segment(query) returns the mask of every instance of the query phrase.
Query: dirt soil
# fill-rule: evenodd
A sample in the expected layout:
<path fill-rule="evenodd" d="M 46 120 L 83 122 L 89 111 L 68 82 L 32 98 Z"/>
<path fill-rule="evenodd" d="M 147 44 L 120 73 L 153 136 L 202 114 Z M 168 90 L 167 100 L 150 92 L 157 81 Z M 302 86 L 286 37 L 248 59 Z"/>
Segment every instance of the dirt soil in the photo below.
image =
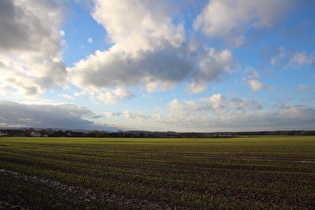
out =
<path fill-rule="evenodd" d="M 44 179 L 36 176 L 28 175 L 17 172 L 7 170 L 3 169 L 0 169 L 0 174 L 6 176 L 20 180 L 22 180 L 32 184 L 39 184 L 43 186 L 52 188 L 56 190 L 65 192 L 73 194 L 77 196 L 82 200 L 88 202 L 99 201 L 103 203 L 113 203 L 117 205 L 123 209 L 188 209 L 186 208 L 182 208 L 178 206 L 172 206 L 162 203 L 158 203 L 146 200 L 135 199 L 131 198 L 127 198 L 121 195 L 114 194 L 110 194 L 106 192 L 101 192 L 95 191 L 91 189 L 74 186 L 67 185 L 54 180 Z M 20 204 L 12 203 L 15 201 L 4 201 L 0 199 L 0 209 L 29 209 L 28 207 L 24 208 Z"/>

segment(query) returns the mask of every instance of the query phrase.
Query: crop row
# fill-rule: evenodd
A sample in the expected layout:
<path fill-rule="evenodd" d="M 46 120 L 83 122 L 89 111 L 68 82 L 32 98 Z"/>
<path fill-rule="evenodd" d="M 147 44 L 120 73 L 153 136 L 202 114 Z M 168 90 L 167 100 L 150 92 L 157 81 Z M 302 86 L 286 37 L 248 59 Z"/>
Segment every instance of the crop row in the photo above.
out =
<path fill-rule="evenodd" d="M 49 140 L 50 142 L 34 140 L 28 142 L 23 139 L 0 139 L 5 146 L 0 146 L 0 168 L 37 176 L 59 181 L 65 183 L 94 189 L 98 191 L 117 194 L 132 198 L 156 201 L 179 206 L 198 208 L 238 207 L 251 208 L 267 208 L 271 207 L 286 208 L 311 208 L 314 204 L 315 193 L 314 178 L 315 166 L 313 156 L 309 151 L 314 148 L 314 139 L 304 140 L 303 145 L 296 139 L 297 147 L 289 153 L 289 149 L 294 141 L 290 139 L 289 146 L 278 140 L 257 143 L 256 139 L 241 139 L 238 146 L 233 142 L 228 146 L 229 141 L 213 142 L 209 140 L 183 140 L 182 144 L 177 140 L 143 140 L 121 141 L 113 139 L 93 139 L 93 141 L 77 142 L 64 142 Z M 261 152 L 262 148 L 272 148 L 269 153 L 274 155 L 266 158 L 267 151 Z M 251 154 L 242 149 L 251 147 Z M 308 160 L 308 162 L 302 162 L 298 160 Z"/>

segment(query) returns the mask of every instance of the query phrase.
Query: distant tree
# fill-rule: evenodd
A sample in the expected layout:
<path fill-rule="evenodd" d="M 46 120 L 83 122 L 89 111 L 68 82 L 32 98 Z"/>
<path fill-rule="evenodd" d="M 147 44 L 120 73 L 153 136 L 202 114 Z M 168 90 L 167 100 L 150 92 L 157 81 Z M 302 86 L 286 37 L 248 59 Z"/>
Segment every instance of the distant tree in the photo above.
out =
<path fill-rule="evenodd" d="M 89 137 L 107 137 L 107 133 L 103 131 L 94 130 L 87 133 L 88 138 Z"/>
<path fill-rule="evenodd" d="M 300 134 L 300 135 L 305 136 L 314 136 L 315 135 L 315 131 L 309 131 L 303 130 L 305 131 L 301 131 Z"/>

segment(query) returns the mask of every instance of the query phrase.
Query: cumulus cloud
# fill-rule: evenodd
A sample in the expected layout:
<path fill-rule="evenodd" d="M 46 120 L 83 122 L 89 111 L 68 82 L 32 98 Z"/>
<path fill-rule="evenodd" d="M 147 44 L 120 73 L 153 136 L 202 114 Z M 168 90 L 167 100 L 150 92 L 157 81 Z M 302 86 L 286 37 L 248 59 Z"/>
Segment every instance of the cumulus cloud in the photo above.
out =
<path fill-rule="evenodd" d="M 235 113 L 246 113 L 254 111 L 258 111 L 263 108 L 258 102 L 254 101 L 248 101 L 244 99 L 236 98 L 227 98 L 219 93 L 211 95 L 207 98 L 201 98 L 197 100 L 191 101 L 181 101 L 177 99 L 172 100 L 168 105 L 169 111 L 167 121 L 172 122 L 170 121 L 179 122 L 184 119 L 187 122 L 195 123 L 197 120 L 202 119 L 206 120 L 207 119 L 222 115 L 231 115 Z"/>
<path fill-rule="evenodd" d="M 100 93 L 97 97 L 99 100 L 106 104 L 113 104 L 121 102 L 124 100 L 129 99 L 135 96 L 134 95 L 134 94 L 129 91 L 122 89 L 115 89 L 117 90 L 109 91 L 108 91 L 104 93 Z"/>
<path fill-rule="evenodd" d="M 176 81 L 176 70 L 184 72 L 188 67 L 184 66 L 183 62 L 176 62 L 179 58 L 174 57 L 176 54 L 169 55 L 166 50 L 162 50 L 151 53 L 142 53 L 138 59 L 133 58 L 131 55 L 113 46 L 109 51 L 103 51 L 105 52 L 97 51 L 94 55 L 90 55 L 86 60 L 82 60 L 78 63 L 75 64 L 75 68 L 69 70 L 70 78 L 74 84 L 82 88 L 95 88 L 128 87 L 138 85 L 141 83 L 142 86 L 152 91 L 160 84 L 160 89 L 166 89 L 173 84 L 171 76 L 173 76 Z M 167 71 L 172 68 L 173 68 L 173 71 Z M 181 70 L 181 66 L 185 68 Z"/>
<path fill-rule="evenodd" d="M 250 0 L 211 0 L 195 20 L 194 25 L 194 30 L 200 30 L 209 37 L 225 37 L 226 41 L 232 45 L 239 46 L 244 43 L 244 38 L 242 35 L 246 29 L 251 28 L 257 29 L 264 28 L 269 28 L 273 27 L 282 20 L 283 16 L 287 10 L 296 4 L 296 2 L 292 0 L 275 0 L 271 2 Z"/>
<path fill-rule="evenodd" d="M 27 1 L 23 0 L 19 1 L 15 0 L 2 0 L 0 4 L 0 25 L 2 29 L 0 33 L 0 41 L 1 45 L 0 52 L 6 51 L 12 52 L 21 50 L 38 51 L 43 50 L 48 47 L 55 51 L 59 50 L 59 40 L 61 37 L 61 32 L 53 27 L 59 27 L 62 20 L 62 16 L 60 8 L 56 3 L 56 1 L 39 1 L 33 0 Z M 48 26 L 47 23 L 53 24 Z"/>
<path fill-rule="evenodd" d="M 113 42 L 113 46 L 106 51 L 96 51 L 94 55 L 91 55 L 75 64 L 73 68 L 68 68 L 69 80 L 75 85 L 82 88 L 123 88 L 140 85 L 144 89 L 149 92 L 169 90 L 181 83 L 185 82 L 190 83 L 185 90 L 195 93 L 199 93 L 208 89 L 206 87 L 209 82 L 216 82 L 222 80 L 222 75 L 228 72 L 233 64 L 234 60 L 231 50 L 219 50 L 205 47 L 196 51 L 190 51 L 188 41 L 185 36 L 185 29 L 182 23 L 176 23 L 168 13 L 165 4 L 157 4 L 153 1 L 123 0 L 117 1 L 111 0 L 109 1 L 95 1 L 95 7 L 92 14 L 95 20 L 105 28 L 108 34 L 108 38 Z"/>
<path fill-rule="evenodd" d="M 214 112 L 225 112 L 227 111 L 226 106 L 227 98 L 223 96 L 220 94 L 215 94 L 209 97 L 210 98 L 205 98 L 201 99 L 201 100 L 203 104 L 203 108 L 207 110 L 212 110 Z"/>
<path fill-rule="evenodd" d="M 188 92 L 193 93 L 191 94 L 196 94 L 206 92 L 208 90 L 208 86 L 207 83 L 203 82 L 199 82 L 201 81 L 197 82 L 193 82 L 186 86 L 185 90 Z"/>
<path fill-rule="evenodd" d="M 202 104 L 203 109 L 208 110 L 210 110 L 214 112 L 226 113 L 227 112 L 239 111 L 241 110 L 247 112 L 247 111 L 256 110 L 260 110 L 263 108 L 262 107 L 258 102 L 254 101 L 248 101 L 244 99 L 236 98 L 230 98 L 230 99 L 220 94 L 215 94 L 207 98 L 203 98 L 200 100 Z"/>
<path fill-rule="evenodd" d="M 0 90 L 0 94 L 9 94 L 13 92 L 22 95 L 31 96 L 43 93 L 47 89 L 54 87 L 63 87 L 66 77 L 66 69 L 61 57 L 61 47 L 63 32 L 60 30 L 63 16 L 61 7 L 53 0 L 46 1 L 28 0 L 4 0 L 0 2 L 0 64 Z"/>
<path fill-rule="evenodd" d="M 309 65 L 314 65 L 315 63 L 315 56 L 314 52 L 309 53 L 305 51 L 295 51 L 291 50 L 281 47 L 275 47 L 271 48 L 268 48 L 264 50 L 262 54 L 265 59 L 273 66 L 283 67 L 286 68 L 291 67 L 298 68 Z"/>
<path fill-rule="evenodd" d="M 244 110 L 242 109 L 249 110 L 257 110 L 255 111 L 261 110 L 263 109 L 262 105 L 255 101 L 250 101 L 248 102 L 244 99 L 237 98 L 233 98 L 229 100 L 230 106 L 233 108 L 231 109 L 240 110 Z"/>
<path fill-rule="evenodd" d="M 208 82 L 216 80 L 220 80 L 220 76 L 223 72 L 227 72 L 229 71 L 233 61 L 233 56 L 230 50 L 216 50 L 213 48 L 211 48 L 206 50 L 206 54 L 197 62 L 199 66 L 199 68 L 196 73 L 197 75 L 196 79 L 199 80 Z"/>
<path fill-rule="evenodd" d="M 242 113 L 244 114 L 249 112 L 258 111 L 264 108 L 258 102 L 254 101 L 248 101 L 244 99 L 236 98 L 227 98 L 219 93 L 211 95 L 207 98 L 201 98 L 197 100 L 189 101 L 181 101 L 177 99 L 172 100 L 168 105 L 169 112 L 167 121 L 178 121 L 184 120 L 188 122 L 194 123 L 200 119 L 210 119 L 216 116 L 227 115 L 231 115 L 235 113 Z"/>
<path fill-rule="evenodd" d="M 149 92 L 153 92 L 157 90 L 166 90 L 174 88 L 179 83 L 187 81 L 193 83 L 198 83 L 197 86 L 190 86 L 187 90 L 196 93 L 195 88 L 202 83 L 220 81 L 220 76 L 224 73 L 228 73 L 233 61 L 232 53 L 228 50 L 221 51 L 210 48 L 204 50 L 199 53 L 192 54 L 186 51 L 182 48 L 174 48 L 169 46 L 152 52 L 145 52 L 139 53 L 137 58 L 134 58 L 129 54 L 114 47 L 107 51 L 97 51 L 95 55 L 91 55 L 85 60 L 81 60 L 73 69 L 69 69 L 69 74 L 73 83 L 82 88 L 96 88 L 127 87 L 140 85 Z"/>
<path fill-rule="evenodd" d="M 172 129 L 180 131 L 198 130 L 203 131 L 217 131 L 227 129 L 231 131 L 236 130 L 256 130 L 260 130 L 264 129 L 268 130 L 295 129 L 312 129 L 315 125 L 315 109 L 309 106 L 297 105 L 281 105 L 276 110 L 264 111 L 262 105 L 255 101 L 248 101 L 244 99 L 236 98 L 228 98 L 220 94 L 214 94 L 214 95 L 194 101 L 182 101 L 175 99 L 170 102 L 168 106 L 168 115 L 164 116 L 160 114 L 153 116 L 147 119 L 155 119 L 155 126 L 158 127 L 162 125 L 167 126 L 168 129 Z M 133 114 L 129 112 L 119 115 L 132 119 Z"/>
<path fill-rule="evenodd" d="M 292 54 L 289 61 L 289 65 L 295 65 L 302 66 L 306 65 L 313 64 L 315 63 L 315 55 L 307 55 L 306 52 L 302 51 L 304 52 L 296 52 Z"/>
<path fill-rule="evenodd" d="M 155 130 L 159 128 L 163 130 L 188 131 L 221 131 L 267 130 L 296 129 L 313 129 L 315 125 L 315 108 L 304 105 L 289 105 L 283 104 L 271 110 L 264 110 L 263 106 L 256 101 L 233 97 L 230 98 L 218 93 L 205 98 L 200 98 L 195 100 L 187 101 L 176 99 L 169 102 L 167 111 L 163 114 L 159 114 L 147 115 L 143 113 L 133 113 L 129 111 L 115 113 L 107 112 L 108 117 L 124 118 L 130 120 L 138 120 L 138 123 L 134 122 L 132 125 L 133 128 L 137 128 Z M 150 121 L 150 123 L 143 123 L 143 121 Z"/>
<path fill-rule="evenodd" d="M 123 117 L 125 119 L 130 120 L 134 120 L 134 119 L 138 121 L 139 122 L 143 122 L 151 118 L 152 117 L 148 115 L 143 113 L 139 112 L 134 113 L 127 110 L 126 111 L 113 113 L 114 112 L 105 112 L 105 116 L 108 118 L 119 117 Z"/>
<path fill-rule="evenodd" d="M 153 1 L 123 0 L 108 0 L 110 1 L 95 0 L 95 7 L 92 15 L 99 24 L 102 24 L 108 33 L 108 37 L 113 43 L 117 43 L 122 50 L 130 52 L 137 52 L 140 50 L 146 51 L 147 50 L 153 50 L 157 47 L 163 46 L 166 43 L 175 46 L 179 46 L 184 39 L 184 32 L 183 23 L 176 24 L 172 23 L 171 19 L 165 11 L 167 11 L 164 4 L 160 4 Z"/>
<path fill-rule="evenodd" d="M 295 105 L 285 105 L 276 110 L 248 113 L 244 115 L 237 114 L 225 117 L 220 119 L 229 119 L 229 121 L 222 122 L 227 126 L 238 127 L 238 122 L 240 127 L 243 126 L 249 130 L 253 130 L 255 129 L 260 130 L 264 129 L 266 130 L 297 129 L 314 129 L 312 128 L 315 124 L 314 118 L 315 114 L 315 109 L 309 106 Z"/>
<path fill-rule="evenodd" d="M 312 129 L 315 125 L 315 109 L 309 106 L 297 105 L 283 105 L 274 110 L 265 111 L 259 103 L 255 101 L 248 101 L 244 99 L 236 98 L 228 98 L 219 94 L 214 94 L 208 98 L 204 98 L 194 102 L 196 104 L 183 102 L 176 99 L 169 103 L 169 115 L 160 119 L 161 123 L 166 123 L 170 128 L 187 131 L 188 129 L 194 130 L 199 129 L 201 132 L 207 130 L 212 131 L 228 129 L 229 130 L 260 130 L 264 129 L 268 130 L 283 129 Z"/>
<path fill-rule="evenodd" d="M 247 77 L 242 79 L 247 83 L 247 84 L 252 91 L 255 92 L 264 89 L 264 90 L 273 91 L 275 88 L 271 86 L 265 84 L 259 81 L 260 77 L 261 77 L 259 73 L 257 71 L 249 69 L 244 72 L 247 74 Z"/>
<path fill-rule="evenodd" d="M 309 129 L 313 126 L 314 126 L 315 121 L 314 120 L 315 113 L 315 109 L 312 107 L 305 105 L 293 105 L 287 104 L 289 105 L 284 105 L 280 106 L 278 110 L 268 113 L 264 113 L 265 115 L 263 116 L 267 123 L 272 123 L 273 119 L 274 120 L 273 124 L 276 125 L 276 123 L 287 125 L 290 125 L 291 128 L 298 127 L 297 129 L 302 128 Z"/>
<path fill-rule="evenodd" d="M 113 129 L 109 126 L 103 126 L 95 124 L 94 122 L 87 119 L 88 118 L 98 118 L 101 116 L 94 113 L 88 109 L 84 107 L 72 104 L 30 104 L 20 103 L 9 101 L 0 101 L 0 127 L 25 127 L 48 128 L 53 128 L 76 129 Z"/>
<path fill-rule="evenodd" d="M 265 85 L 259 81 L 257 80 L 249 80 L 248 82 L 249 86 L 253 92 L 255 92 L 265 88 L 267 86 Z"/>

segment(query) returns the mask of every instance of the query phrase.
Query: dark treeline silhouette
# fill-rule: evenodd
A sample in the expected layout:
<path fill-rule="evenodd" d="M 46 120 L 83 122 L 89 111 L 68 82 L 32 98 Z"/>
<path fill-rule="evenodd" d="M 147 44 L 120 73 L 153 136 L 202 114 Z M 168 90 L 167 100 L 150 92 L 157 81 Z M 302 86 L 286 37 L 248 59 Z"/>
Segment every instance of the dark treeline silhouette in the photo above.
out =
<path fill-rule="evenodd" d="M 23 129 L 0 129 L 0 136 L 10 136 L 33 137 L 92 137 L 103 138 L 108 137 L 131 138 L 229 138 L 245 136 L 251 137 L 252 136 L 265 136 L 270 135 L 293 136 L 315 136 L 315 130 L 302 130 L 280 131 L 256 131 L 234 132 L 174 132 L 170 131 L 164 132 L 137 131 L 125 131 L 109 132 L 94 130 L 85 132 L 81 131 L 62 130 L 46 129 L 42 129 L 27 128 Z"/>

